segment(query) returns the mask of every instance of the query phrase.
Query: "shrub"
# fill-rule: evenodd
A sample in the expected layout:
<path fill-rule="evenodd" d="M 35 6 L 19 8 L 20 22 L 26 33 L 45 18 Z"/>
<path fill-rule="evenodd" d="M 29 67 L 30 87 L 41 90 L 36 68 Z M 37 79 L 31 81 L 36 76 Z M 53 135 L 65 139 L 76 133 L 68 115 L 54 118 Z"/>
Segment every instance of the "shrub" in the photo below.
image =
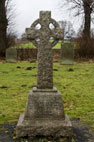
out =
<path fill-rule="evenodd" d="M 78 51 L 79 57 L 84 58 L 94 58 L 94 38 L 89 39 L 91 38 L 83 38 L 81 37 L 77 39 L 78 45 Z"/>

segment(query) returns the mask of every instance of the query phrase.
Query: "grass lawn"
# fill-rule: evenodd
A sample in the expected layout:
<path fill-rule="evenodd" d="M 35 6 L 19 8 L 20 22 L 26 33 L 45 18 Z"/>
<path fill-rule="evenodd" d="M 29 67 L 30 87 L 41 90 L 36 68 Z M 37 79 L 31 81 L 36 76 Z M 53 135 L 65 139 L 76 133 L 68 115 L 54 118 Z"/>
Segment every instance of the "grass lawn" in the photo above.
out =
<path fill-rule="evenodd" d="M 15 48 L 33 48 L 33 49 L 37 47 L 35 46 L 34 45 L 34 44 L 30 42 L 31 43 L 22 44 L 18 46 L 15 46 Z M 59 42 L 52 48 L 55 49 L 61 49 L 61 42 Z M 69 43 L 71 42 L 65 41 L 63 42 L 65 43 Z M 73 42 L 73 44 L 75 48 L 75 44 Z"/>
<path fill-rule="evenodd" d="M 14 47 L 16 48 L 36 48 L 36 46 L 34 46 L 34 44 L 30 42 L 31 43 L 21 44 L 17 46 Z"/>
<path fill-rule="evenodd" d="M 27 44 L 22 44 L 18 46 L 15 46 L 15 48 L 33 48 L 33 49 L 37 47 L 33 45 L 35 44 L 31 43 L 25 43 Z M 56 44 L 53 48 L 54 49 L 60 49 L 61 47 L 61 43 L 60 42 Z"/>
<path fill-rule="evenodd" d="M 94 128 L 94 63 L 82 62 L 84 63 L 76 63 L 73 65 L 67 66 L 69 65 L 61 65 L 58 63 L 54 63 L 54 69 L 56 69 L 59 71 L 54 70 L 53 72 L 54 76 L 54 86 L 58 88 L 61 91 L 63 100 L 64 100 L 65 111 L 71 118 L 75 117 L 80 118 L 83 122 L 88 123 L 90 127 Z M 29 67 L 37 67 L 36 63 L 23 62 L 19 62 L 14 64 L 0 62 L 0 124 L 2 124 L 10 122 L 17 122 L 20 114 L 24 112 L 28 95 L 29 90 L 31 90 L 32 86 L 36 85 L 36 78 L 37 68 L 33 68 L 32 70 L 26 70 L 28 66 Z M 72 70 L 74 71 L 69 71 L 70 68 L 74 69 Z"/>

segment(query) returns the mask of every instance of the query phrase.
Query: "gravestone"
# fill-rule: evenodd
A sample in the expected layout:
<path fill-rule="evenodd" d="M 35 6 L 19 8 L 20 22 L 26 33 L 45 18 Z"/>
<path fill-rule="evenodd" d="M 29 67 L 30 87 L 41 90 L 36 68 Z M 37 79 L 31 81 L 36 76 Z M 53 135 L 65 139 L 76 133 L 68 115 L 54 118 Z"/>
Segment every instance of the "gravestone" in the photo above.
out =
<path fill-rule="evenodd" d="M 61 39 L 63 39 L 64 34 L 63 30 L 59 28 L 59 26 L 55 20 L 51 19 L 51 12 L 47 11 L 41 11 L 40 14 L 40 18 L 34 22 L 30 28 L 26 30 L 27 38 L 35 44 L 38 48 L 38 66 L 37 87 L 33 87 L 29 94 L 27 103 L 25 113 L 20 116 L 16 129 L 16 135 L 19 137 L 28 136 L 32 137 L 33 136 L 41 136 L 66 137 L 71 138 L 72 136 L 72 126 L 71 121 L 70 121 L 68 116 L 64 114 L 64 108 L 61 94 L 57 89 L 53 87 L 53 68 L 52 51 L 52 47 Z M 50 29 L 50 23 L 54 25 L 54 30 Z M 36 29 L 36 25 L 40 24 L 40 29 Z M 51 44 L 50 39 L 52 36 L 54 40 Z M 37 39 L 39 39 L 39 43 Z"/>
<path fill-rule="evenodd" d="M 11 47 L 11 48 L 6 49 L 6 62 L 12 63 L 16 63 L 17 61 L 17 50 L 15 48 Z"/>
<path fill-rule="evenodd" d="M 69 43 L 65 43 L 61 45 L 61 64 L 64 65 L 72 65 L 74 62 L 74 49 L 73 44 Z"/>

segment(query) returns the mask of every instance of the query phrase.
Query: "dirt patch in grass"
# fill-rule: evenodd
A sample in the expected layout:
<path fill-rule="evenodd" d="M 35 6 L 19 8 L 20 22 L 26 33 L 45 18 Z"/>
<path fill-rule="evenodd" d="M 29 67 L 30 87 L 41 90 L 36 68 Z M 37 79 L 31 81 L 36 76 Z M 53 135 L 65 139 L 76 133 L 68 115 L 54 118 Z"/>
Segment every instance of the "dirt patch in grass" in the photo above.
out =
<path fill-rule="evenodd" d="M 58 71 L 58 69 L 53 69 L 53 71 Z"/>
<path fill-rule="evenodd" d="M 37 68 L 35 67 L 27 67 L 26 70 L 31 70 Z"/>
<path fill-rule="evenodd" d="M 0 88 L 3 89 L 7 89 L 9 87 L 5 86 L 1 86 Z"/>
<path fill-rule="evenodd" d="M 17 69 L 21 69 L 21 67 L 19 66 L 17 66 Z"/>
<path fill-rule="evenodd" d="M 74 70 L 71 68 L 68 69 L 69 72 L 73 72 Z"/>
<path fill-rule="evenodd" d="M 8 72 L 7 72 L 3 72 L 1 73 L 8 74 Z"/>
<path fill-rule="evenodd" d="M 22 85 L 20 86 L 22 87 L 26 87 L 28 86 L 24 84 Z"/>

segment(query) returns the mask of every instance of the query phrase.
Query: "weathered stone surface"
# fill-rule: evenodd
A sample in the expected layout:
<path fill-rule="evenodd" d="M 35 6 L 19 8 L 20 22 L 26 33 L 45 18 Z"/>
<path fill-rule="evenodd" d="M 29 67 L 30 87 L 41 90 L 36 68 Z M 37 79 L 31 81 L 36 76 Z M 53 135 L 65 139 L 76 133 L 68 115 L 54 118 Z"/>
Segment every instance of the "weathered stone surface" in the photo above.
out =
<path fill-rule="evenodd" d="M 66 118 L 64 116 L 64 109 L 63 105 L 62 96 L 59 91 L 56 90 L 58 89 L 43 89 L 45 90 L 41 89 L 33 88 L 33 89 L 29 95 L 27 104 L 28 104 L 26 108 L 25 117 L 25 119 L 29 118 L 30 119 L 55 119 L 53 118 L 58 119 L 62 119 Z"/>
<path fill-rule="evenodd" d="M 70 43 L 65 43 L 61 45 L 61 64 L 70 65 L 72 65 L 74 61 L 74 48 L 72 44 Z"/>
<path fill-rule="evenodd" d="M 17 50 L 16 49 L 11 47 L 12 48 L 8 48 L 6 51 L 6 62 L 14 63 L 17 62 Z"/>
<path fill-rule="evenodd" d="M 62 95 L 61 94 L 56 88 L 47 90 L 46 89 L 41 91 L 41 89 L 33 88 L 33 89 L 30 93 L 28 98 L 27 105 L 25 113 L 21 115 L 19 121 L 17 125 L 16 132 L 16 133 L 18 137 L 27 136 L 39 136 L 37 135 L 46 136 L 53 136 L 58 137 L 62 136 L 67 137 L 71 137 L 72 135 L 72 125 L 67 115 L 64 114 L 64 108 L 62 99 Z"/>
<path fill-rule="evenodd" d="M 37 84 L 38 88 L 43 88 L 41 89 L 48 88 L 53 88 L 53 61 L 52 52 L 52 48 L 58 41 L 58 40 L 62 39 L 62 41 L 64 36 L 64 32 L 63 30 L 59 28 L 59 26 L 57 22 L 51 18 L 51 12 L 47 11 L 46 12 L 42 11 L 40 13 L 40 18 L 34 22 L 30 28 L 26 29 L 26 34 L 28 39 L 33 42 L 33 44 L 37 46 L 38 48 L 38 71 Z M 50 25 L 51 23 L 54 27 L 54 30 L 50 29 Z M 40 25 L 40 29 L 36 29 L 36 27 L 39 23 Z M 51 44 L 50 39 L 52 36 L 54 40 Z M 38 38 L 40 42 L 37 41 Z"/>
<path fill-rule="evenodd" d="M 67 115 L 65 116 L 65 120 L 48 120 L 50 119 L 46 120 L 48 119 L 42 120 L 44 119 L 36 120 L 32 120 L 32 121 L 30 120 L 26 121 L 28 120 L 24 120 L 24 115 L 23 113 L 20 117 L 19 122 L 16 129 L 17 131 L 16 135 L 19 137 L 30 136 L 28 137 L 41 136 L 47 136 L 62 137 L 72 137 L 73 134 L 72 127 L 71 123 Z"/>

